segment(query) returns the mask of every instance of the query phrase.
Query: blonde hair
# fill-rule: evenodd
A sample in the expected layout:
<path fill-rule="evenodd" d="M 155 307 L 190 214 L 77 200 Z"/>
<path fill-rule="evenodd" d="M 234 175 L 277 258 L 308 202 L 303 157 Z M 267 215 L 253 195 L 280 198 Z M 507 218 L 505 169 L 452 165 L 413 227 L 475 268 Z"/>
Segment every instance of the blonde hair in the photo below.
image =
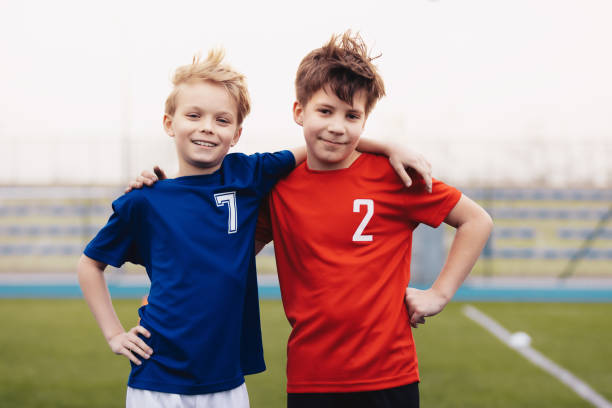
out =
<path fill-rule="evenodd" d="M 206 59 L 202 61 L 199 55 L 194 56 L 191 64 L 178 67 L 175 71 L 172 81 L 174 88 L 168 96 L 165 103 L 165 113 L 170 116 L 174 115 L 176 108 L 176 100 L 179 90 L 179 85 L 194 81 L 211 81 L 218 84 L 223 85 L 235 101 L 237 106 L 237 122 L 239 126 L 250 111 L 250 99 L 245 76 L 234 69 L 223 61 L 225 54 L 224 50 L 220 48 L 216 48 L 209 51 Z"/>
<path fill-rule="evenodd" d="M 385 95 L 384 83 L 377 69 L 372 61 L 380 56 L 369 57 L 368 49 L 359 33 L 353 34 L 349 29 L 341 35 L 333 35 L 325 45 L 310 52 L 301 62 L 297 71 L 295 83 L 297 100 L 304 106 L 317 91 L 327 86 L 344 102 L 351 104 L 354 94 L 359 91 L 364 91 L 366 95 L 366 103 L 365 110 L 366 116 L 372 110 L 378 100 Z"/>

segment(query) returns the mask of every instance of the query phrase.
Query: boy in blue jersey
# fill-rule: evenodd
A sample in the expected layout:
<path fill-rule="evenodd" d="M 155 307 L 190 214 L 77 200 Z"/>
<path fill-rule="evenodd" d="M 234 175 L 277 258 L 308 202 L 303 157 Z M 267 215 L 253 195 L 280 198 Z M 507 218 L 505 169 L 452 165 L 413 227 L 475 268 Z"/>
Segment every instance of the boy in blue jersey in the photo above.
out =
<path fill-rule="evenodd" d="M 79 281 L 84 295 L 112 351 L 130 359 L 132 367 L 128 383 L 126 406 L 187 406 L 191 405 L 248 407 L 248 398 L 243 376 L 265 370 L 262 350 L 254 255 L 254 233 L 260 202 L 278 180 L 305 159 L 305 148 L 269 154 L 227 154 L 229 148 L 237 143 L 242 131 L 241 125 L 250 108 L 248 93 L 244 77 L 222 62 L 223 52 L 210 52 L 207 59 L 177 69 L 173 82 L 175 87 L 167 99 L 163 124 L 167 134 L 175 139 L 179 166 L 177 178 L 160 181 L 153 188 L 136 191 L 121 197 L 113 202 L 113 213 L 107 224 L 87 246 L 78 266 Z M 126 261 L 144 265 L 151 282 L 148 304 L 139 310 L 140 324 L 126 332 L 115 314 L 103 273 L 107 264 L 119 267 Z M 407 162 L 422 163 L 421 158 L 408 156 Z M 373 142 L 368 148 L 377 150 Z"/>
<path fill-rule="evenodd" d="M 178 68 L 173 81 L 175 87 L 166 102 L 163 124 L 167 134 L 175 139 L 179 166 L 178 177 L 157 183 L 153 188 L 136 191 L 121 197 L 113 202 L 113 213 L 107 224 L 87 246 L 78 266 L 79 281 L 84 295 L 112 351 L 130 358 L 132 368 L 128 383 L 127 406 L 168 406 L 179 400 L 209 401 L 219 406 L 249 406 L 243 375 L 265 370 L 261 342 L 253 238 L 260 201 L 278 179 L 293 169 L 296 163 L 304 160 L 304 149 L 267 154 L 227 154 L 229 148 L 237 143 L 242 132 L 241 123 L 251 108 L 244 76 L 223 63 L 223 51 L 211 51 L 205 61 L 194 59 L 193 64 Z M 103 274 L 107 264 L 118 267 L 127 261 L 145 266 L 151 285 L 147 306 L 140 309 L 140 324 L 126 332 L 115 314 Z"/>

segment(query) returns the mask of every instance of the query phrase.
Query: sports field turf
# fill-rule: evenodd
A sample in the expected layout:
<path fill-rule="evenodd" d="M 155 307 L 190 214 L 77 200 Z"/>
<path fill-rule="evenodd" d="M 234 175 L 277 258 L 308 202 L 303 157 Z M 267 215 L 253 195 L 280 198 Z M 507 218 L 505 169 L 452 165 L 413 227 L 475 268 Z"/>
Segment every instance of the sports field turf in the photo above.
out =
<path fill-rule="evenodd" d="M 129 370 L 128 361 L 111 353 L 83 300 L 31 300 L 0 299 L 0 407 L 124 407 L 125 384 Z M 586 407 L 590 406 L 562 384 L 525 360 L 462 314 L 463 303 L 453 303 L 439 316 L 432 318 L 415 332 L 421 370 L 422 407 Z M 612 304 L 492 303 L 471 303 L 512 331 L 525 331 L 533 337 L 533 347 L 580 378 L 608 400 L 612 400 L 612 326 L 610 322 Z M 246 378 L 252 407 L 283 407 L 285 403 L 284 384 L 285 346 L 289 330 L 279 301 L 262 301 L 262 321 L 268 371 Z M 114 305 L 126 328 L 135 323 L 139 300 L 116 300 Z"/>

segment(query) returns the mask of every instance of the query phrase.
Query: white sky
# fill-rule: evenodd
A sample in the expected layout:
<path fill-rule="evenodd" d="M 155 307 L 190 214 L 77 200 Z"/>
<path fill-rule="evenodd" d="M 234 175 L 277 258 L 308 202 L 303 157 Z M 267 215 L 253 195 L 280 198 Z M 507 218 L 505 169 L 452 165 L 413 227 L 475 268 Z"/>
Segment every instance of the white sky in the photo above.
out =
<path fill-rule="evenodd" d="M 605 0 L 493 0 L 323 1 L 178 1 L 158 3 L 149 1 L 2 1 L 0 8 L 0 183 L 123 183 L 125 178 L 157 163 L 171 170 L 175 164 L 173 141 L 162 132 L 163 102 L 169 91 L 172 69 L 190 62 L 192 55 L 218 45 L 226 48 L 228 61 L 248 77 L 253 106 L 237 150 L 246 152 L 276 150 L 302 143 L 301 128 L 294 124 L 290 115 L 295 71 L 303 55 L 348 28 L 360 31 L 375 53 L 383 53 L 377 63 L 386 83 L 387 97 L 377 105 L 367 124 L 365 135 L 376 139 L 397 141 L 423 152 L 433 162 L 435 175 L 454 183 L 498 183 L 567 185 L 587 182 L 600 186 L 612 186 L 612 24 L 612 2 Z"/>

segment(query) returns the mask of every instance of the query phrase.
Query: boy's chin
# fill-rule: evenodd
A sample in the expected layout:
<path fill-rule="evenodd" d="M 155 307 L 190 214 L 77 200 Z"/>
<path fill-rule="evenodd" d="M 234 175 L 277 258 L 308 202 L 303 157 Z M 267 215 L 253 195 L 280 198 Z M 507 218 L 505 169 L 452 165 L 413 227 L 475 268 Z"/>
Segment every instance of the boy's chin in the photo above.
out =
<path fill-rule="evenodd" d="M 333 163 L 337 163 L 342 161 L 348 158 L 354 150 L 350 150 L 345 146 L 340 147 L 328 146 L 319 146 L 319 149 L 313 149 L 314 156 L 315 154 L 319 160 L 328 162 Z"/>
<path fill-rule="evenodd" d="M 309 160 L 309 166 L 314 169 L 323 170 L 331 170 L 349 167 L 353 160 L 351 158 L 351 154 L 331 154 L 321 154 L 312 156 L 314 160 Z"/>

